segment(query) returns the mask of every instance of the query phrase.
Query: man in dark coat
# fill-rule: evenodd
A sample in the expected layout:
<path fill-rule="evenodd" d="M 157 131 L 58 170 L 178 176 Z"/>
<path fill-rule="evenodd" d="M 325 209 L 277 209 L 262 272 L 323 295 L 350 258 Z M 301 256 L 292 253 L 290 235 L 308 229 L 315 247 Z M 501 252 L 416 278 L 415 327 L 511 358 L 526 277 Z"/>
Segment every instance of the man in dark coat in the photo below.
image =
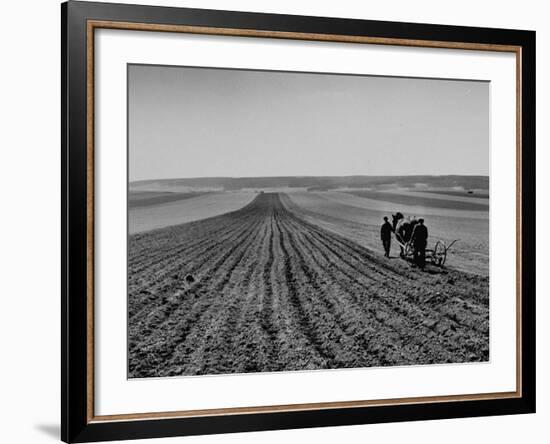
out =
<path fill-rule="evenodd" d="M 389 257 L 390 253 L 391 241 L 391 234 L 393 230 L 393 229 L 392 225 L 388 222 L 388 217 L 384 217 L 384 222 L 381 227 L 381 238 L 383 246 L 385 253 L 385 257 Z"/>
<path fill-rule="evenodd" d="M 424 223 L 424 219 L 420 218 L 413 231 L 411 240 L 414 248 L 414 261 L 416 265 L 422 269 L 424 269 L 425 265 L 425 253 L 427 244 L 428 234 L 428 230 Z"/>

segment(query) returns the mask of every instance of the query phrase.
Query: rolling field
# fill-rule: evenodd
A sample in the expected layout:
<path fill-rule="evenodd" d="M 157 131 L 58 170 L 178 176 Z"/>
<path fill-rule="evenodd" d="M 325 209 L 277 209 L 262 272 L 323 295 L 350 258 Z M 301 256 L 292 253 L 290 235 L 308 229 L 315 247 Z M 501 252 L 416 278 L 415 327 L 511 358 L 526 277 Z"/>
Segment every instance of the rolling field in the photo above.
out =
<path fill-rule="evenodd" d="M 129 199 L 128 217 L 129 223 L 129 235 L 133 234 L 199 220 L 219 215 L 239 209 L 249 203 L 254 198 L 255 193 L 247 191 L 231 192 L 227 193 L 221 192 L 146 192 L 138 191 L 129 195 L 135 194 L 141 198 L 135 198 L 134 206 Z"/>
<path fill-rule="evenodd" d="M 146 191 L 130 191 L 128 197 L 128 208 L 132 208 L 149 206 L 169 203 L 188 199 L 198 197 L 207 193 L 195 192 L 184 193 L 176 192 L 168 192 Z"/>
<path fill-rule="evenodd" d="M 450 196 L 455 196 L 469 198 L 483 198 L 488 199 L 489 195 L 488 191 L 484 190 L 476 190 L 475 192 L 469 193 L 466 191 L 455 190 L 451 190 L 445 189 L 447 190 L 428 190 L 424 193 L 429 193 L 437 195 L 442 195 L 447 197 Z"/>
<path fill-rule="evenodd" d="M 437 196 L 426 197 L 426 194 L 417 193 L 413 194 L 409 193 L 408 195 L 394 193 L 375 191 L 361 190 L 363 191 L 349 191 L 349 193 L 360 197 L 387 202 L 399 205 L 410 205 L 414 203 L 414 205 L 426 208 L 433 208 L 472 211 L 488 211 L 488 202 L 484 203 L 470 200 L 450 199 L 442 199 Z"/>
<path fill-rule="evenodd" d="M 424 274 L 412 268 L 404 261 L 384 258 L 338 232 L 312 222 L 315 216 L 302 209 L 285 193 L 261 193 L 240 209 L 201 220 L 129 235 L 129 293 L 128 300 L 129 374 L 130 378 L 343 368 L 420 364 L 476 362 L 489 360 L 489 312 L 488 277 L 451 269 L 441 270 L 430 267 Z M 364 214 L 362 208 L 354 207 L 358 217 Z M 186 275 L 193 275 L 194 282 L 186 283 Z M 378 221 L 380 213 L 371 216 Z"/>

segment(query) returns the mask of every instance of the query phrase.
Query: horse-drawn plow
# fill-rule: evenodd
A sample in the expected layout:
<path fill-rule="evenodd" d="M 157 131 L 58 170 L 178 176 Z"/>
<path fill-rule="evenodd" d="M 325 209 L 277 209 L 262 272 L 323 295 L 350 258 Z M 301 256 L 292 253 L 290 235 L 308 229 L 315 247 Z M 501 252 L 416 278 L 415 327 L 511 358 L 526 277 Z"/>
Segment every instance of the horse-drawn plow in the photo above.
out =
<path fill-rule="evenodd" d="M 415 227 L 423 219 L 409 218 L 406 219 L 402 212 L 398 212 L 392 215 L 393 223 L 393 232 L 401 250 L 400 256 L 404 259 L 409 260 L 413 260 L 415 255 L 415 249 L 413 239 L 413 235 Z M 447 259 L 447 254 L 452 247 L 459 239 L 453 240 L 448 246 L 444 241 L 438 240 L 435 244 L 433 249 L 425 248 L 425 259 L 436 266 L 443 267 Z"/>
<path fill-rule="evenodd" d="M 451 248 L 459 239 L 452 241 L 448 246 L 442 241 L 437 241 L 432 249 L 427 248 L 425 251 L 426 255 L 426 261 L 428 261 L 434 265 L 439 267 L 443 267 L 446 261 L 448 252 Z M 409 260 L 413 260 L 414 256 L 414 246 L 411 241 L 407 242 L 401 242 L 396 235 L 396 240 L 402 250 L 400 256 L 404 259 Z"/>

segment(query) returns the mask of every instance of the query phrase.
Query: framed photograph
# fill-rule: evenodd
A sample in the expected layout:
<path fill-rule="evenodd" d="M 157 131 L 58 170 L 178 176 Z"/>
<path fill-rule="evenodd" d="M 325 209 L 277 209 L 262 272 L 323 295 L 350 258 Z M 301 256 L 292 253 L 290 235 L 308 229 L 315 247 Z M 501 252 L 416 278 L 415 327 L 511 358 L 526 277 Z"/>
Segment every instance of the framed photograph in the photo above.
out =
<path fill-rule="evenodd" d="M 68 1 L 62 5 L 62 440 L 80 442 L 526 413 L 535 412 L 535 32 L 526 31 Z"/>

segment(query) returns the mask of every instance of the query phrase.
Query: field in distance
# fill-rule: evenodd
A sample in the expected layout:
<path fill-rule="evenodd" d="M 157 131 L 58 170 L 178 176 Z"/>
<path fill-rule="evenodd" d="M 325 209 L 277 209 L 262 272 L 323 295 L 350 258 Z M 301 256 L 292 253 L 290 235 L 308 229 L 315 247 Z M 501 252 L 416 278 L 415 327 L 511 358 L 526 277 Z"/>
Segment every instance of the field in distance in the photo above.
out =
<path fill-rule="evenodd" d="M 289 195 L 295 211 L 310 222 L 348 238 L 371 250 L 380 251 L 379 228 L 383 217 L 399 211 L 410 217 L 424 217 L 430 232 L 429 246 L 440 240 L 448 244 L 454 240 L 458 239 L 449 252 L 449 265 L 461 270 L 487 276 L 489 271 L 489 209 L 488 176 L 354 176 L 349 177 L 298 177 L 174 179 L 134 182 L 130 184 L 129 201 L 129 233 L 134 234 L 216 216 L 241 208 L 250 202 L 260 192 L 277 192 Z M 392 254 L 397 255 L 399 250 L 397 244 L 393 241 Z"/>
<path fill-rule="evenodd" d="M 244 180 L 245 189 L 236 181 L 200 179 L 200 183 L 176 180 L 131 184 L 129 200 L 151 200 L 129 209 L 130 225 L 135 214 L 150 220 L 129 236 L 129 377 L 147 377 L 343 368 L 419 364 L 434 364 L 488 361 L 489 355 L 488 234 L 488 178 L 451 176 L 433 178 L 419 176 L 413 179 L 375 178 L 371 185 L 333 178 L 263 178 L 259 181 Z M 425 219 L 430 231 L 429 244 L 461 237 L 444 270 L 431 266 L 423 274 L 398 257 L 394 242 L 392 259 L 382 257 L 379 232 L 382 216 L 398 211 Z"/>

